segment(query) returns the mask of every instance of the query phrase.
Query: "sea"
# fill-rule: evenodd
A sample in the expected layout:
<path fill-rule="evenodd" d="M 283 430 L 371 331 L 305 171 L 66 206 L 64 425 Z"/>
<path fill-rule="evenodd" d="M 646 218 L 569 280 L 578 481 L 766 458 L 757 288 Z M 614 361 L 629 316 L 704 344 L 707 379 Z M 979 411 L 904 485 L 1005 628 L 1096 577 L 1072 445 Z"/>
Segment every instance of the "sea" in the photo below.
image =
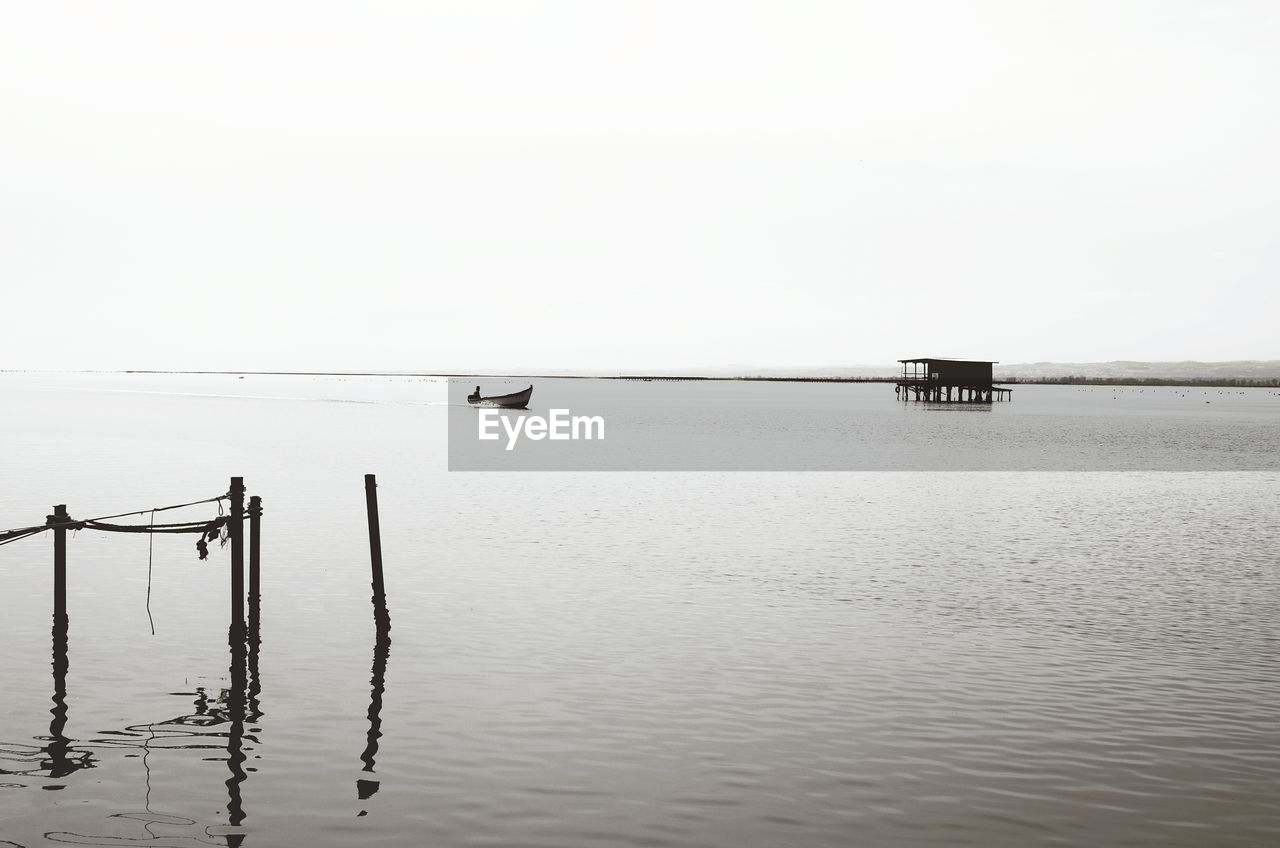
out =
<path fill-rule="evenodd" d="M 39 525 L 61 503 L 75 520 L 109 516 L 126 525 L 216 521 L 234 475 L 261 501 L 261 596 L 245 701 L 231 594 L 231 550 L 214 537 L 200 560 L 193 535 L 75 531 L 67 533 L 67 618 L 54 619 L 52 531 L 0 544 L 0 846 L 644 846 L 1275 846 L 1280 831 L 1280 388 L 1015 386 L 1012 402 L 962 407 L 899 402 L 891 384 L 691 382 L 509 378 L 477 380 L 488 395 L 535 386 L 528 416 L 563 408 L 603 418 L 604 440 L 561 443 L 535 461 L 497 441 L 496 465 L 472 471 L 460 440 L 476 437 L 462 384 L 422 376 L 32 373 L 0 373 L 0 531 Z M 373 602 L 365 474 L 376 475 L 386 614 Z"/>

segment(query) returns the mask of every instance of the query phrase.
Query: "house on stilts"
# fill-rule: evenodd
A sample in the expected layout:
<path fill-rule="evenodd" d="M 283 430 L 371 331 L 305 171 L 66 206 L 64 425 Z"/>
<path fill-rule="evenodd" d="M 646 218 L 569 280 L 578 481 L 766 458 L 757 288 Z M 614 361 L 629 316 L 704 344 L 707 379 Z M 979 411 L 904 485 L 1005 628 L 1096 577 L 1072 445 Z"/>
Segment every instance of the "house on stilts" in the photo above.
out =
<path fill-rule="evenodd" d="M 899 359 L 903 369 L 895 389 L 900 400 L 907 401 L 982 403 L 1011 400 L 1012 389 L 995 386 L 993 382 L 993 362 L 935 358 Z"/>

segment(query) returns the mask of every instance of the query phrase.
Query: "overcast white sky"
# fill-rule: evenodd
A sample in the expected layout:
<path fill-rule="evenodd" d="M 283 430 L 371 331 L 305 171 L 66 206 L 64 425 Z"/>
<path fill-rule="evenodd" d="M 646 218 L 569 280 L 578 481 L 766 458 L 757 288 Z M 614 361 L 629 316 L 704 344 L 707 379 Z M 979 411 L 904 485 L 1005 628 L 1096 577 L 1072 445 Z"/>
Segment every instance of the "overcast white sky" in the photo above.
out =
<path fill-rule="evenodd" d="M 1280 3 L 1082 0 L 987 2 L 483 2 L 451 3 L 6 3 L 0 37 L 0 273 L 5 313 L 0 368 L 503 369 L 635 370 L 741 363 L 767 367 L 877 363 L 918 355 L 1034 360 L 1278 358 L 1280 240 Z"/>

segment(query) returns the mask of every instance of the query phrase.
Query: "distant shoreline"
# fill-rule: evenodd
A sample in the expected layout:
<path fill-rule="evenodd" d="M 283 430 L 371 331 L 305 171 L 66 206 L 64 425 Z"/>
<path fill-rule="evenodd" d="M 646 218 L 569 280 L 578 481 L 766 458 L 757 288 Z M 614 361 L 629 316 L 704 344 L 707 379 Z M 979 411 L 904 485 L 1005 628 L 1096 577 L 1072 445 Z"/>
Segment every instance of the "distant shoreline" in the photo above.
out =
<path fill-rule="evenodd" d="M 183 370 L 137 369 L 101 371 L 89 370 L 51 371 L 28 369 L 7 369 L 0 373 L 96 373 L 119 374 L 176 374 L 242 376 L 324 376 L 347 377 L 420 377 L 450 379 L 508 379 L 514 377 L 529 379 L 555 379 L 681 382 L 691 381 L 710 382 L 848 383 L 896 383 L 901 378 L 894 376 L 819 377 L 815 376 L 746 376 L 662 375 L 629 374 L 618 375 L 456 373 L 393 371 L 376 372 L 364 371 L 295 371 Z M 1009 378 L 993 380 L 993 385 L 1049 385 L 1159 387 L 1245 388 L 1280 388 L 1280 378 L 1149 378 L 1072 376 L 1068 377 Z"/>

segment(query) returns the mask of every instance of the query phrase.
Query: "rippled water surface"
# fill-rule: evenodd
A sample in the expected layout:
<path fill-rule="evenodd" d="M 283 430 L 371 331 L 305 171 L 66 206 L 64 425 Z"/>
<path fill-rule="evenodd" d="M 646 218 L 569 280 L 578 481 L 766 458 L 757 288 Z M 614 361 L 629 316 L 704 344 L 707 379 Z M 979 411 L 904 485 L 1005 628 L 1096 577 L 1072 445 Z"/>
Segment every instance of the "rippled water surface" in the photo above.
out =
<path fill-rule="evenodd" d="M 1 374 L 0 529 L 41 523 L 55 503 L 79 519 L 220 495 L 234 473 L 264 500 L 261 646 L 247 721 L 230 721 L 228 552 L 213 544 L 209 562 L 197 560 L 193 538 L 81 532 L 70 536 L 66 692 L 59 698 L 53 645 L 51 533 L 0 547 L 4 645 L 0 666 L 0 845 L 294 846 L 401 845 L 641 846 L 998 845 L 1266 846 L 1280 844 L 1280 473 L 1126 473 L 447 473 L 443 383 L 416 378 Z M 1179 427 L 1191 447 L 1206 412 L 1186 413 L 1175 396 L 1024 386 L 1014 396 L 1035 424 L 1105 406 L 1116 421 Z M 380 646 L 371 602 L 362 474 L 378 474 L 391 634 Z M 1262 389 L 1214 395 L 1213 432 L 1266 433 L 1280 423 L 1280 394 Z M 893 403 L 891 386 L 794 386 L 821 407 L 843 390 L 852 406 L 936 432 L 947 420 Z M 677 387 L 637 383 L 659 405 Z M 766 393 L 742 426 L 770 420 Z M 208 505 L 159 516 L 211 518 Z M 733 384 L 703 386 L 710 401 Z"/>

